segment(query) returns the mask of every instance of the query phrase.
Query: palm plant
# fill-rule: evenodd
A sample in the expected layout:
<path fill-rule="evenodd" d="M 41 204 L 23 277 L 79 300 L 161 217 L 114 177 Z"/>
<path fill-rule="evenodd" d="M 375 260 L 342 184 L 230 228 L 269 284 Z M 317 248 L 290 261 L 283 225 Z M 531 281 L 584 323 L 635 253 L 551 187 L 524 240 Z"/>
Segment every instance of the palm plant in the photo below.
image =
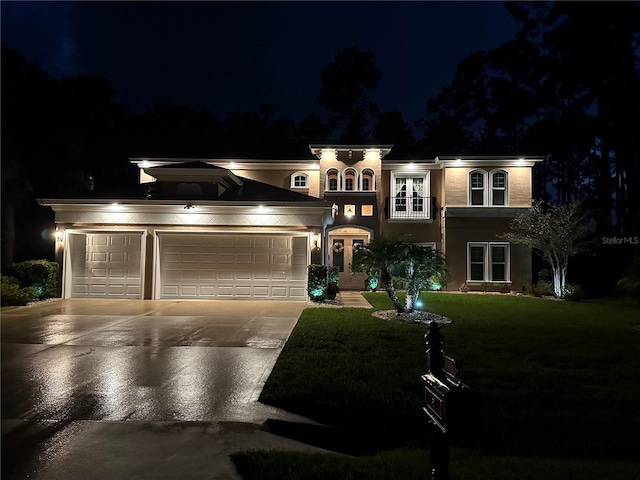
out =
<path fill-rule="evenodd" d="M 397 296 L 394 283 L 394 274 L 398 271 L 400 266 L 403 262 L 403 254 L 405 250 L 405 243 L 396 237 L 388 237 L 381 235 L 373 239 L 368 243 L 361 246 L 354 251 L 352 265 L 353 272 L 365 272 L 370 275 L 377 274 L 385 290 L 392 302 L 397 312 L 400 313 L 405 311 Z"/>
<path fill-rule="evenodd" d="M 432 287 L 435 280 L 443 277 L 446 269 L 444 259 L 441 255 L 430 247 L 406 241 L 396 237 L 388 237 L 381 235 L 357 249 L 354 253 L 353 263 L 352 267 L 354 271 L 365 272 L 371 276 L 377 274 L 394 306 L 398 313 L 410 313 L 414 311 L 416 301 L 421 291 Z M 407 290 L 405 305 L 403 308 L 396 294 L 394 278 L 398 279 Z"/>

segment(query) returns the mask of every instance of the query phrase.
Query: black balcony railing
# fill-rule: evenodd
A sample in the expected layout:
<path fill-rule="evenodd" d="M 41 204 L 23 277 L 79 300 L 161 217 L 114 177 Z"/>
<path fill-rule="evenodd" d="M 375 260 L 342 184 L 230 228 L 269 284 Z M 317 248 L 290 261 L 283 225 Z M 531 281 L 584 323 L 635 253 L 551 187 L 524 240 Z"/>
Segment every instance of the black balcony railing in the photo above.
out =
<path fill-rule="evenodd" d="M 387 197 L 385 200 L 385 218 L 388 220 L 400 220 L 404 219 L 409 220 L 433 220 L 436 210 L 436 197 L 426 197 L 414 195 L 415 196 L 403 196 Z"/>

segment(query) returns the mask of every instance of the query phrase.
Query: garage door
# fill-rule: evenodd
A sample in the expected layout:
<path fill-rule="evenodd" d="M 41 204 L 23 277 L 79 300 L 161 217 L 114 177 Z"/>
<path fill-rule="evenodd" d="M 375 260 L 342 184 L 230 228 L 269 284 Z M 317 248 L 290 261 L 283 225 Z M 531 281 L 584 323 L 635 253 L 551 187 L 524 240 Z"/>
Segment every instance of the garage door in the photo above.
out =
<path fill-rule="evenodd" d="M 157 295 L 161 298 L 252 298 L 306 300 L 307 256 L 307 236 L 251 234 L 236 235 L 192 234 L 159 234 L 160 268 Z"/>
<path fill-rule="evenodd" d="M 136 299 L 141 298 L 142 284 L 141 252 L 142 240 L 142 233 L 69 233 L 70 271 L 71 269 L 70 287 L 65 288 L 66 292 L 65 296 L 74 298 L 93 297 L 127 298 Z"/>

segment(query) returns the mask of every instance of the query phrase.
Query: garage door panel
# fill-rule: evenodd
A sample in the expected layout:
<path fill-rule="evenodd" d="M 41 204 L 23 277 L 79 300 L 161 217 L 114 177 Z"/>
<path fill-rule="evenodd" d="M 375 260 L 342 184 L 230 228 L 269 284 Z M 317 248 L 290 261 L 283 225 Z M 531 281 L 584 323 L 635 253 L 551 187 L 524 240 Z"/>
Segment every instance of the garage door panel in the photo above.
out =
<path fill-rule="evenodd" d="M 306 300 L 307 237 L 296 237 L 273 235 L 171 234 L 160 234 L 159 253 L 161 265 L 159 274 L 160 296 L 167 298 L 186 296 L 187 290 L 164 287 L 196 284 L 196 291 L 189 290 L 187 295 L 205 298 L 291 298 L 299 300 Z M 177 280 L 171 270 L 177 269 L 182 271 L 194 269 L 199 273 L 195 278 L 182 276 Z M 189 254 L 197 253 L 199 259 L 195 264 L 182 260 L 187 249 Z M 179 252 L 183 252 L 178 261 L 175 255 Z M 199 245 L 194 250 L 190 247 L 194 245 Z"/>
<path fill-rule="evenodd" d="M 71 297 L 87 297 L 140 298 L 142 289 L 141 244 L 142 233 L 70 233 L 68 254 L 70 255 L 71 269 L 71 285 L 68 291 Z"/>

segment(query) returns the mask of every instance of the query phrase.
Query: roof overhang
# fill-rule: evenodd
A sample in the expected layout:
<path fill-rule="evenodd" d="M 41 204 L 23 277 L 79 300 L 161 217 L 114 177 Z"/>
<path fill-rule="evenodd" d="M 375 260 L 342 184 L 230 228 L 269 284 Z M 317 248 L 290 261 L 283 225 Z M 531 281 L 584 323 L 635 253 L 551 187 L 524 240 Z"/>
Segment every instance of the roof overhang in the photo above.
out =
<path fill-rule="evenodd" d="M 309 147 L 312 154 L 319 158 L 322 154 L 322 151 L 327 150 L 338 152 L 352 152 L 357 151 L 361 152 L 374 151 L 379 151 L 381 158 L 389 154 L 393 146 L 394 145 L 347 145 L 325 144 L 311 144 Z"/>
<path fill-rule="evenodd" d="M 532 167 L 537 163 L 544 161 L 545 156 L 481 156 L 438 156 L 435 160 L 436 164 L 440 164 L 445 168 L 460 167 L 491 166 L 516 167 Z"/>

